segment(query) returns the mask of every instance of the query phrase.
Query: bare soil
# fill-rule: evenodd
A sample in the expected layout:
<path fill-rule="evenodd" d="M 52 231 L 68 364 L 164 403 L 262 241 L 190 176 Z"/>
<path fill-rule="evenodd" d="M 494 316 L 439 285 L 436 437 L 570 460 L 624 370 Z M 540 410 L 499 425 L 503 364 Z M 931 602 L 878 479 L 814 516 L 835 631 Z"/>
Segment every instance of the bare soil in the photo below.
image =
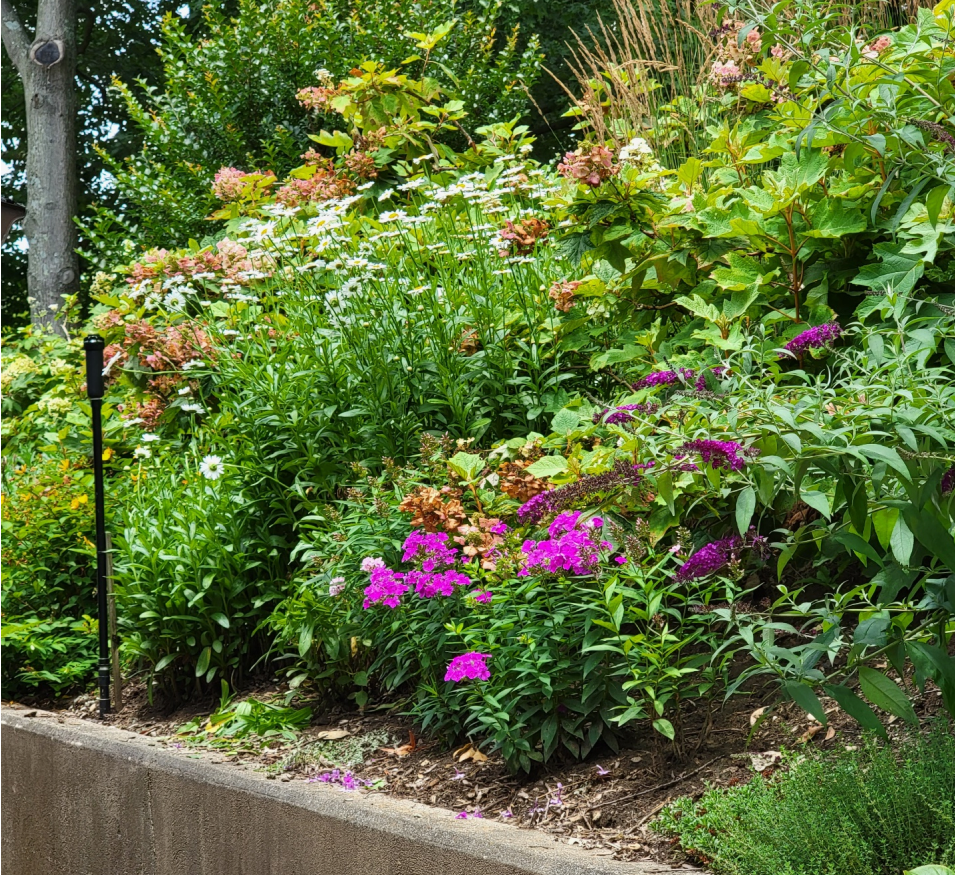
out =
<path fill-rule="evenodd" d="M 109 724 L 150 736 L 184 755 L 212 746 L 223 761 L 251 765 L 277 780 L 313 783 L 324 780 L 340 786 L 347 771 L 359 783 L 354 792 L 377 792 L 453 810 L 460 816 L 494 818 L 515 826 L 551 834 L 555 841 L 578 845 L 622 861 L 650 860 L 686 869 L 694 868 L 673 840 L 654 831 L 650 826 L 657 812 L 680 796 L 699 797 L 706 785 L 729 786 L 770 777 L 777 766 L 779 750 L 803 747 L 824 750 L 859 742 L 859 726 L 830 700 L 823 700 L 829 720 L 825 728 L 792 703 L 780 703 L 773 683 L 734 697 L 710 718 L 691 709 L 684 720 L 684 754 L 679 757 L 665 740 L 645 729 L 632 733 L 618 753 L 604 747 L 583 762 L 554 760 L 530 775 L 510 775 L 498 754 L 485 754 L 467 744 L 455 749 L 418 733 L 396 704 L 358 710 L 339 707 L 315 708 L 311 725 L 292 740 L 280 737 L 225 739 L 201 731 L 180 732 L 185 723 L 205 722 L 218 702 L 198 701 L 169 712 L 149 703 L 143 683 L 127 686 L 122 710 L 105 718 Z M 99 720 L 95 694 L 86 694 L 66 703 L 31 703 L 91 720 Z M 287 687 L 275 679 L 251 685 L 239 696 L 284 704 Z M 941 709 L 940 693 L 930 685 L 916 704 L 921 716 L 930 716 Z M 303 696 L 291 705 L 310 704 Z"/>

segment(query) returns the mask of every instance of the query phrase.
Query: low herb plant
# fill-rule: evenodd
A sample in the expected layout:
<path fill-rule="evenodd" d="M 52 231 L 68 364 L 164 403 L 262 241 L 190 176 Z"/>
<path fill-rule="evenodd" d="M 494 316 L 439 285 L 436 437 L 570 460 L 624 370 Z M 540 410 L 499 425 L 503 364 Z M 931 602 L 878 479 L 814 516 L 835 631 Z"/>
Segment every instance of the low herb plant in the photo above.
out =
<path fill-rule="evenodd" d="M 730 788 L 711 787 L 698 799 L 684 798 L 667 807 L 651 828 L 679 838 L 681 848 L 694 860 L 723 875 L 894 875 L 918 866 L 951 866 L 955 861 L 955 738 L 948 723 L 938 723 L 923 735 L 914 734 L 889 747 L 870 736 L 862 745 L 828 754 L 790 754 L 783 770 L 767 780 L 757 775 L 748 784 Z"/>

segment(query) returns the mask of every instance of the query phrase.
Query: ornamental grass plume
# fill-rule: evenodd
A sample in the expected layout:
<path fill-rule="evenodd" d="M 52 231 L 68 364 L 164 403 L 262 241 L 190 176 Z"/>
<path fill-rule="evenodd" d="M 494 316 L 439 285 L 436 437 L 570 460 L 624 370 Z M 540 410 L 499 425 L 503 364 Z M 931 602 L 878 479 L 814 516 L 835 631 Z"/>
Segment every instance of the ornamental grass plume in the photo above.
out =
<path fill-rule="evenodd" d="M 811 328 L 801 333 L 787 343 L 783 348 L 787 352 L 793 355 L 799 355 L 809 349 L 826 348 L 831 346 L 843 332 L 842 328 L 836 321 Z"/>
<path fill-rule="evenodd" d="M 476 652 L 468 652 L 452 659 L 447 669 L 444 680 L 456 683 L 466 679 L 475 680 L 490 680 L 490 671 L 486 663 L 492 655 Z"/>

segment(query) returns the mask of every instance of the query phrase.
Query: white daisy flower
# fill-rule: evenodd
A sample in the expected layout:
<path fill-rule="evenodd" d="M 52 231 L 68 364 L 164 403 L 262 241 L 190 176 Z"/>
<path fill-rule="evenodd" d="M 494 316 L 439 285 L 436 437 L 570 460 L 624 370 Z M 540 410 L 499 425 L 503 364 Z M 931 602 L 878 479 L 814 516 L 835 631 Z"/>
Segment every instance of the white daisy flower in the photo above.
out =
<path fill-rule="evenodd" d="M 389 188 L 384 191 L 378 196 L 378 201 L 383 202 L 391 197 L 394 193 L 394 188 Z"/>
<path fill-rule="evenodd" d="M 152 454 L 150 449 L 146 447 L 140 446 L 134 450 L 134 456 L 141 458 L 150 458 Z"/>
<path fill-rule="evenodd" d="M 150 433 L 144 433 L 141 438 L 143 442 L 153 442 L 161 440 L 158 435 Z"/>
<path fill-rule="evenodd" d="M 215 481 L 222 475 L 224 466 L 221 457 L 214 455 L 206 455 L 203 459 L 199 467 L 200 473 L 207 479 Z"/>

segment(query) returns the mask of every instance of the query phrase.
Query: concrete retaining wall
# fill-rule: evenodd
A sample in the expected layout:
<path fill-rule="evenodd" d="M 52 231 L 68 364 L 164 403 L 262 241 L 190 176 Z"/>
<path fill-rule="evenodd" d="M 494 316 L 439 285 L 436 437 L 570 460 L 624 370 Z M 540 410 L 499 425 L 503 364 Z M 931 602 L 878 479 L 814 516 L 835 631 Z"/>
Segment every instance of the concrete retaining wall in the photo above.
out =
<path fill-rule="evenodd" d="M 539 875 L 659 875 L 672 870 L 649 864 L 621 864 L 552 841 L 549 836 L 482 820 L 457 820 L 448 812 L 373 794 L 348 793 L 320 785 L 281 783 L 230 765 L 219 765 L 160 748 L 155 741 L 125 731 L 44 713 L 4 708 L 2 715 L 2 875 Z"/>

